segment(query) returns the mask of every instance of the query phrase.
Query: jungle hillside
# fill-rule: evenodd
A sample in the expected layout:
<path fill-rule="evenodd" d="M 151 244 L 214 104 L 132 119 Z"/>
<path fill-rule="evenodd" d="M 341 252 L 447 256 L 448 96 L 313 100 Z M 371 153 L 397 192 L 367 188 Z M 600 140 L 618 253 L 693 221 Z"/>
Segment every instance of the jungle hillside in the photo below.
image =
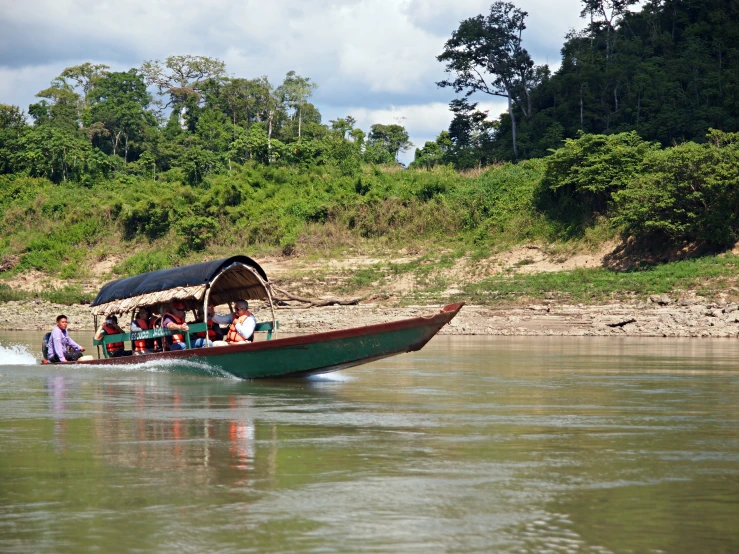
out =
<path fill-rule="evenodd" d="M 526 49 L 526 13 L 509 2 L 495 1 L 488 12 L 463 20 L 437 55 L 447 77 L 437 85 L 449 91 L 452 122 L 434 141 L 414 146 L 402 124 L 376 124 L 360 130 L 351 114 L 325 122 L 311 99 L 320 84 L 291 70 L 279 84 L 261 76 L 234 77 L 218 58 L 177 54 L 120 72 L 90 62 L 65 68 L 29 107 L 0 104 L 0 302 L 37 296 L 67 304 L 91 301 L 100 281 L 236 254 L 280 260 L 295 268 L 284 275 L 283 287 L 320 294 L 373 297 L 404 303 L 463 299 L 483 304 L 550 298 L 590 303 L 691 290 L 707 296 L 739 297 L 734 247 L 739 237 L 739 2 L 732 0 L 582 0 L 582 15 L 589 25 L 566 36 L 557 70 L 535 63 Z M 477 104 L 486 96 L 506 98 L 510 109 L 501 115 L 480 111 Z M 596 257 L 596 268 L 567 264 L 585 253 Z M 397 161 L 399 154 L 415 148 L 414 161 L 406 168 Z M 18 285 L 29 274 L 39 286 L 32 291 Z M 540 258 L 552 266 L 545 271 L 527 271 Z"/>

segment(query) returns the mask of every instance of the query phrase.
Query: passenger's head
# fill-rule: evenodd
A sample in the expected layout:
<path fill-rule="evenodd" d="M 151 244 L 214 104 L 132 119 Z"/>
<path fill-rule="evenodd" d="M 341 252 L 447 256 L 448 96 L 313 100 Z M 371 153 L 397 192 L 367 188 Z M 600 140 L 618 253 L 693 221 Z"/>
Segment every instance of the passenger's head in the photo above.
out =
<path fill-rule="evenodd" d="M 57 325 L 60 329 L 64 330 L 67 328 L 68 322 L 67 316 L 62 314 L 62 315 L 57 316 L 56 321 Z"/>
<path fill-rule="evenodd" d="M 137 311 L 136 318 L 139 319 L 147 319 L 150 315 L 149 309 L 146 307 L 140 307 Z"/>
<path fill-rule="evenodd" d="M 249 309 L 249 305 L 247 301 L 242 299 L 236 301 L 234 305 L 235 307 L 235 311 L 238 313 L 242 311 L 247 312 Z"/>
<path fill-rule="evenodd" d="M 106 323 L 110 325 L 117 325 L 118 323 L 117 316 L 115 315 L 111 315 L 106 318 Z"/>
<path fill-rule="evenodd" d="M 171 303 L 171 308 L 173 312 L 184 313 L 185 309 L 185 303 L 179 300 L 176 300 Z"/>
<path fill-rule="evenodd" d="M 66 320 L 68 319 L 67 316 L 62 314 L 63 315 L 58 315 L 56 318 L 56 322 L 59 323 L 62 319 Z"/>

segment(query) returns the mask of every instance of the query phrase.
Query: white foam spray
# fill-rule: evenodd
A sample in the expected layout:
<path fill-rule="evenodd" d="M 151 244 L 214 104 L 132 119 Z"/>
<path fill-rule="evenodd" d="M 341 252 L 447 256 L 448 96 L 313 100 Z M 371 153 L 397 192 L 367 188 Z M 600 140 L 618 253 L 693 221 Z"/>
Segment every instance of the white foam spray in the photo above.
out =
<path fill-rule="evenodd" d="M 26 347 L 22 345 L 16 345 L 4 346 L 0 345 L 0 365 L 34 365 L 38 364 L 38 361 L 34 355 L 30 353 Z"/>
<path fill-rule="evenodd" d="M 100 365 L 92 364 L 84 366 L 108 371 L 123 372 L 139 372 L 162 373 L 176 372 L 186 368 L 195 373 L 206 374 L 218 377 L 239 380 L 236 377 L 218 368 L 211 366 L 204 362 L 185 360 L 161 359 L 158 360 L 154 359 L 132 364 L 108 365 Z"/>

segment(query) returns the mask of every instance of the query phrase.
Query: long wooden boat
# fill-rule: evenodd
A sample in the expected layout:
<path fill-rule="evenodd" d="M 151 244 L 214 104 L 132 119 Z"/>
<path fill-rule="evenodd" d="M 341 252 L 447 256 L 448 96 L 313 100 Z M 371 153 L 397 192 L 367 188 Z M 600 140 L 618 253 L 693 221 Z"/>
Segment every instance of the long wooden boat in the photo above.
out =
<path fill-rule="evenodd" d="M 98 347 L 98 359 L 78 361 L 77 364 L 114 365 L 142 364 L 157 360 L 183 362 L 183 366 L 202 365 L 245 379 L 306 375 L 340 370 L 402 353 L 420 350 L 441 328 L 455 317 L 465 303 L 445 305 L 437 314 L 391 322 L 333 331 L 281 338 L 275 337 L 278 328 L 270 283 L 263 269 L 248 256 L 236 256 L 215 261 L 152 272 L 107 283 L 91 305 L 96 330 L 98 317 L 130 313 L 142 307 L 153 308 L 160 314 L 166 313 L 168 304 L 176 300 L 184 303 L 189 310 L 207 314 L 208 306 L 230 305 L 234 300 L 263 301 L 270 309 L 271 321 L 257 323 L 257 331 L 267 332 L 266 339 L 220 346 L 190 348 L 189 334 L 185 334 L 188 349 L 132 356 L 107 357 L 106 343 L 157 338 L 172 335 L 171 331 L 159 328 L 140 332 L 106 336 L 95 343 Z M 189 322 L 189 333 L 207 330 L 207 323 L 203 322 Z"/>

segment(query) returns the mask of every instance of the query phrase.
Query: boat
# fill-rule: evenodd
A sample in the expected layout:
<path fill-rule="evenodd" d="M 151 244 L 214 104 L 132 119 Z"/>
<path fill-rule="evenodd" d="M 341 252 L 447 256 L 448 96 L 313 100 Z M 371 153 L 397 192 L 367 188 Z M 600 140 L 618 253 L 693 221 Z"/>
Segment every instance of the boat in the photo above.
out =
<path fill-rule="evenodd" d="M 403 353 L 420 350 L 440 329 L 458 314 L 464 303 L 455 303 L 442 307 L 438 313 L 391 322 L 282 338 L 277 337 L 279 325 L 275 315 L 272 286 L 263 268 L 249 256 L 235 256 L 203 263 L 156 271 L 113 281 L 104 285 L 91 305 L 95 328 L 98 329 L 98 318 L 133 313 L 139 308 L 146 307 L 164 315 L 167 305 L 175 301 L 183 302 L 188 312 L 207 314 L 209 306 L 231 305 L 235 300 L 260 301 L 269 309 L 271 320 L 257 323 L 256 332 L 260 335 L 256 341 L 191 348 L 189 333 L 207 331 L 206 321 L 188 322 L 190 332 L 184 334 L 188 349 L 158 352 L 134 356 L 108 357 L 106 344 L 113 342 L 160 339 L 173 334 L 170 330 L 156 328 L 138 332 L 109 335 L 93 342 L 98 347 L 97 358 L 79 360 L 74 364 L 117 365 L 140 364 L 155 360 L 202 364 L 243 379 L 299 376 L 337 371 Z"/>

